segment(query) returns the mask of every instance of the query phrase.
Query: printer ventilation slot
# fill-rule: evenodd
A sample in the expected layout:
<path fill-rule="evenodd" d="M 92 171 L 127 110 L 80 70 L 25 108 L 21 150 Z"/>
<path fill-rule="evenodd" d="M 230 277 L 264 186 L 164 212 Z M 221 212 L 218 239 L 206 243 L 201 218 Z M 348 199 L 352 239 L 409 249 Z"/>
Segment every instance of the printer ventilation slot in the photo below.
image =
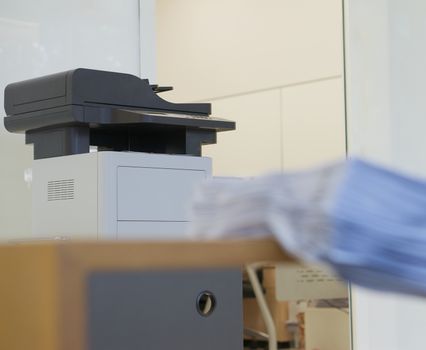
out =
<path fill-rule="evenodd" d="M 65 200 L 69 200 L 74 199 L 74 179 L 68 179 L 64 180 L 49 181 L 48 184 L 47 189 L 48 201 Z"/>

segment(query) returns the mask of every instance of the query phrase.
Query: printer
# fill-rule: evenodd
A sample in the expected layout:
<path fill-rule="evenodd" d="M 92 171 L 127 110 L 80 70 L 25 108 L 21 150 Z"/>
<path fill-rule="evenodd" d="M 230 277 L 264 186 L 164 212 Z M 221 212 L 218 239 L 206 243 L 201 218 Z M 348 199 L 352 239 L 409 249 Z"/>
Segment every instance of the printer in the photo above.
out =
<path fill-rule="evenodd" d="M 236 129 L 233 121 L 211 117 L 211 105 L 206 103 L 171 103 L 158 96 L 159 92 L 171 89 L 150 85 L 148 80 L 127 74 L 85 69 L 74 70 L 10 84 L 5 88 L 5 108 L 7 115 L 4 119 L 5 128 L 10 132 L 25 133 L 25 142 L 34 146 L 34 160 L 32 170 L 32 234 L 36 237 L 94 238 L 107 239 L 176 238 L 184 232 L 188 221 L 187 207 L 194 188 L 202 180 L 211 176 L 211 159 L 201 156 L 202 145 L 216 143 L 216 132 Z M 97 152 L 89 152 L 92 148 L 97 148 Z"/>
<path fill-rule="evenodd" d="M 25 142 L 34 146 L 32 190 L 32 234 L 34 238 L 103 239 L 171 239 L 183 236 L 188 218 L 187 207 L 195 186 L 202 180 L 211 176 L 211 160 L 201 155 L 202 145 L 216 143 L 216 132 L 236 129 L 233 121 L 211 117 L 211 104 L 200 103 L 186 104 L 167 102 L 157 94 L 168 89 L 149 84 L 148 80 L 126 74 L 86 69 L 69 71 L 11 84 L 5 88 L 5 127 L 10 132 L 25 133 Z M 242 300 L 242 278 L 240 269 L 218 269 L 202 270 L 196 268 L 183 271 L 101 271 L 90 274 L 87 281 L 88 350 L 172 349 L 183 350 L 237 350 L 243 347 Z"/>

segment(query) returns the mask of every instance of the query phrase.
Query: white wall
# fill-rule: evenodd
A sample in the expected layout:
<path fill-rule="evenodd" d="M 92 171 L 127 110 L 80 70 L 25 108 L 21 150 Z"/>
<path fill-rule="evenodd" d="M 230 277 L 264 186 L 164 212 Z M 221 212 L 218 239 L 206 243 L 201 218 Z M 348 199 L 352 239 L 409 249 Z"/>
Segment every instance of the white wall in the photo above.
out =
<path fill-rule="evenodd" d="M 127 72 L 138 75 L 140 71 L 139 32 L 139 0 L 116 1 L 110 0 L 78 0 L 74 1 L 56 0 L 33 1 L 29 0 L 1 0 L 0 5 L 0 102 L 3 106 L 3 89 L 8 83 L 60 71 L 81 67 Z M 30 192 L 23 180 L 24 169 L 31 167 L 32 147 L 24 145 L 24 136 L 8 134 L 2 125 L 0 131 L 0 239 L 27 237 L 30 229 Z M 4 115 L 4 109 L 0 115 Z"/>
<path fill-rule="evenodd" d="M 237 131 L 219 134 L 217 145 L 204 147 L 204 154 L 213 157 L 214 174 L 243 176 L 260 174 L 266 171 L 304 167 L 322 161 L 344 156 L 345 150 L 344 104 L 343 91 L 342 5 L 340 0 L 269 0 L 260 2 L 256 0 L 157 0 L 158 83 L 166 85 L 174 85 L 175 91 L 162 96 L 178 101 L 208 101 L 213 103 L 213 115 L 237 121 Z"/>
<path fill-rule="evenodd" d="M 423 134 L 426 129 L 426 106 L 424 102 L 426 74 L 426 49 L 423 43 L 426 36 L 425 16 L 426 10 L 426 2 L 419 0 L 360 0 L 354 1 L 346 0 L 345 4 L 347 59 L 348 136 L 350 153 L 365 156 L 416 175 L 426 176 L 426 139 Z M 402 349 L 419 350 L 425 348 L 426 303 L 424 300 L 374 292 L 354 288 L 354 312 L 355 350 L 398 350 Z"/>

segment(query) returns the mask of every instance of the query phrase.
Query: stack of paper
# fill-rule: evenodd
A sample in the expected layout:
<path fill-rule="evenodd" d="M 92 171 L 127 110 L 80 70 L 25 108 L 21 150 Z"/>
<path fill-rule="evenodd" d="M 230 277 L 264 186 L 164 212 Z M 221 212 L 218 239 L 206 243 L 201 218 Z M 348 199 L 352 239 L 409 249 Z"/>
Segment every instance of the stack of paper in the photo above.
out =
<path fill-rule="evenodd" d="M 426 181 L 411 178 L 357 159 L 302 172 L 276 174 L 250 179 L 215 179 L 205 183 L 199 190 L 194 200 L 190 233 L 195 238 L 226 238 L 275 236 L 285 249 L 305 260 L 328 262 L 342 277 L 364 286 L 376 289 L 426 295 Z"/>
<path fill-rule="evenodd" d="M 288 251 L 310 260 L 316 260 L 324 253 L 329 239 L 329 209 L 332 202 L 344 168 L 344 162 L 307 171 L 290 173 L 278 173 L 257 178 L 241 179 L 235 179 L 217 178 L 206 182 L 200 187 L 194 199 L 192 211 L 192 223 L 190 227 L 190 235 L 197 237 L 212 238 L 262 237 L 272 235 L 278 237 Z"/>

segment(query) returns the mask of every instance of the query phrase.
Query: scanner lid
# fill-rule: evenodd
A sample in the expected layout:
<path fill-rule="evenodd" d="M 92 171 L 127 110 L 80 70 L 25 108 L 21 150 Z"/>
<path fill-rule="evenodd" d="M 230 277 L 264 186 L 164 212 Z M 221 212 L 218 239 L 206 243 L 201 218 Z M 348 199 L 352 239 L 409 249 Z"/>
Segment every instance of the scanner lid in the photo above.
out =
<path fill-rule="evenodd" d="M 89 152 L 90 145 L 99 147 L 97 149 L 201 155 L 201 145 L 216 143 L 216 132 L 235 129 L 235 122 L 219 118 L 211 117 L 211 103 L 172 103 L 161 98 L 158 93 L 172 88 L 150 85 L 148 80 L 127 74 L 79 68 L 73 70 L 10 84 L 5 89 L 5 108 L 7 115 L 4 119 L 5 128 L 11 132 L 26 133 L 26 143 L 34 143 L 34 159 Z"/>

